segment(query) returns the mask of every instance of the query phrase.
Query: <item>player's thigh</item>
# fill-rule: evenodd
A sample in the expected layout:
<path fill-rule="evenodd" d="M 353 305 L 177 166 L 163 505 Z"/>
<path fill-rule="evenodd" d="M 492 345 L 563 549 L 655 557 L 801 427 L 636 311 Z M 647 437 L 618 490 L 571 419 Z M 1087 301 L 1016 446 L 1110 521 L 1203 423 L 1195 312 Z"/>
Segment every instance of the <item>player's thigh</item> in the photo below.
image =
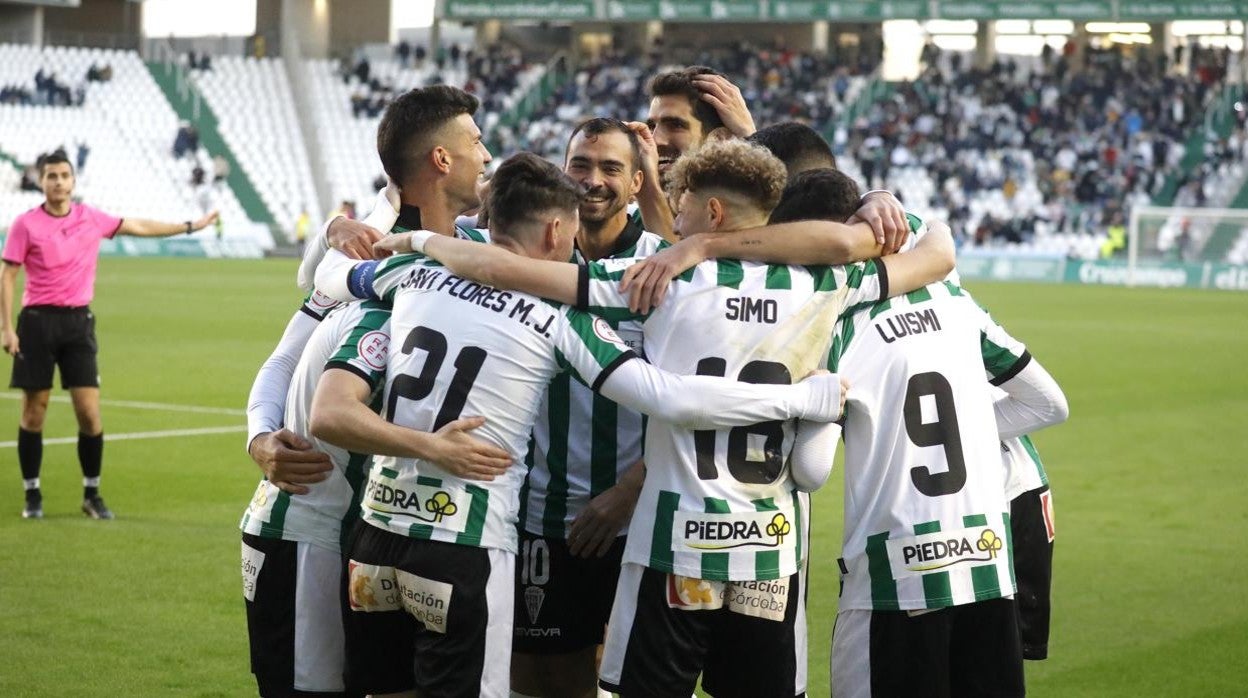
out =
<path fill-rule="evenodd" d="M 48 312 L 37 309 L 25 308 L 19 313 L 16 330 L 19 340 L 19 353 L 14 357 L 11 378 L 10 387 L 31 391 L 44 391 L 52 388 L 55 363 L 52 329 L 49 325 L 53 318 Z"/>
<path fill-rule="evenodd" d="M 252 673 L 256 678 L 259 694 L 267 698 L 304 695 L 343 695 L 343 630 L 338 594 L 340 555 L 302 543 L 243 534 L 242 565 Z"/>
<path fill-rule="evenodd" d="M 632 563 L 625 563 L 621 569 L 600 670 L 600 686 L 628 698 L 643 696 L 684 698 L 692 693 L 704 664 L 715 629 L 718 610 L 684 610 L 678 597 L 669 596 L 669 584 L 679 584 L 679 578 Z"/>
<path fill-rule="evenodd" d="M 1011 530 L 1017 586 L 1016 601 L 1024 658 L 1038 660 L 1046 658 L 1050 624 L 1052 566 L 1055 531 L 1052 497 L 1048 485 L 1019 495 L 1011 503 Z"/>
<path fill-rule="evenodd" d="M 402 607 L 395 569 L 405 552 L 409 539 L 358 521 L 350 535 L 346 551 L 348 610 L 344 612 L 346 656 L 346 684 L 352 692 L 372 694 L 398 693 L 412 690 L 416 684 L 413 668 L 416 628 L 415 621 Z"/>
<path fill-rule="evenodd" d="M 712 640 L 701 683 L 707 693 L 717 698 L 789 698 L 804 694 L 806 687 L 806 622 L 804 608 L 804 590 L 801 585 L 802 572 L 798 572 L 784 579 L 731 582 L 727 584 L 723 609 L 719 611 L 720 623 Z"/>
<path fill-rule="evenodd" d="M 1023 660 L 1015 603 L 1012 599 L 993 599 L 955 607 L 951 636 L 950 658 L 952 694 L 972 698 L 1024 696 Z"/>
<path fill-rule="evenodd" d="M 912 615 L 905 611 L 875 611 L 863 609 L 846 609 L 838 612 L 833 635 L 831 667 L 832 692 L 833 698 L 924 698 L 946 698 L 951 697 L 949 679 L 949 632 L 951 618 L 948 609 Z"/>
<path fill-rule="evenodd" d="M 66 389 L 79 388 L 99 388 L 100 382 L 97 359 L 98 345 L 95 334 L 95 316 L 88 310 L 61 315 L 59 328 L 58 349 L 56 353 L 57 363 L 60 370 L 62 387 Z M 98 415 L 98 403 L 95 408 Z"/>
<path fill-rule="evenodd" d="M 399 592 L 405 607 L 416 618 L 415 655 L 416 691 L 423 698 L 474 696 L 506 698 L 509 690 L 509 669 L 512 632 L 514 555 L 502 550 L 431 541 L 414 541 L 409 553 L 396 569 Z"/>

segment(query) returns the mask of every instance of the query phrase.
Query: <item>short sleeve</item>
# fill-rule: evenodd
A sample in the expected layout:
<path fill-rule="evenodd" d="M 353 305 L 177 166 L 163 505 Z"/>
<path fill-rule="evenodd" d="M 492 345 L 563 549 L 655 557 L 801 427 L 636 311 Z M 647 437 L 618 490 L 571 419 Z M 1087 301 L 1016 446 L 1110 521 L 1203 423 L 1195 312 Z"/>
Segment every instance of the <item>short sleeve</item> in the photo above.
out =
<path fill-rule="evenodd" d="M 585 384 L 596 390 L 614 370 L 627 361 L 636 358 L 636 354 L 623 341 L 605 319 L 575 309 L 567 308 L 564 313 L 556 318 L 556 328 L 552 336 L 560 363 L 572 369 Z"/>
<path fill-rule="evenodd" d="M 122 225 L 123 219 L 109 214 L 93 207 L 87 207 L 87 212 L 91 219 L 95 230 L 99 233 L 102 238 L 110 238 L 114 237 Z"/>
<path fill-rule="evenodd" d="M 840 266 L 807 268 L 814 278 L 815 291 L 833 291 L 844 289 L 845 294 L 841 315 L 849 314 L 863 307 L 872 305 L 888 297 L 888 285 L 885 265 L 875 260 Z"/>
<path fill-rule="evenodd" d="M 429 260 L 423 255 L 415 253 L 394 255 L 378 262 L 372 277 L 372 287 L 376 297 L 388 302 L 392 302 L 395 294 L 406 276 L 405 271 L 409 271 L 420 265 L 426 264 Z"/>
<path fill-rule="evenodd" d="M 630 311 L 628 295 L 619 290 L 620 281 L 628 268 L 642 259 L 641 258 L 604 259 L 583 266 L 578 283 L 578 308 L 614 322 L 633 320 L 643 320 L 648 316 Z"/>
<path fill-rule="evenodd" d="M 29 242 L 29 232 L 23 217 L 18 217 L 9 228 L 3 250 L 3 260 L 9 262 L 20 265 L 25 263 Z"/>
<path fill-rule="evenodd" d="M 385 381 L 390 334 L 390 309 L 384 304 L 368 300 L 363 306 L 366 311 L 359 321 L 347 332 L 338 348 L 326 363 L 326 369 L 335 368 L 347 370 L 359 376 L 375 391 Z"/>
<path fill-rule="evenodd" d="M 988 378 L 993 385 L 1001 385 L 1015 376 L 1025 368 L 1031 360 L 1031 356 L 1023 343 L 1013 338 L 982 309 L 976 306 L 976 310 L 979 314 L 981 330 L 981 355 Z"/>

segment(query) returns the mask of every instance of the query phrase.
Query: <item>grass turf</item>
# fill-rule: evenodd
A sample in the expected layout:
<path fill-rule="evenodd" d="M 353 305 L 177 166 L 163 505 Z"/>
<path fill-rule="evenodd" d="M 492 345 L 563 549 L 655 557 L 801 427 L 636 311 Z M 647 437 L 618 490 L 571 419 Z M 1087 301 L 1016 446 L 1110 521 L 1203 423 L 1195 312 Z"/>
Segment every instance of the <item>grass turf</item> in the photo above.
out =
<path fill-rule="evenodd" d="M 1239 528 L 1248 522 L 1242 463 L 1248 448 L 1248 376 L 1239 363 L 1248 352 L 1248 295 L 1218 292 L 972 283 L 977 299 L 1042 361 L 1065 387 L 1071 406 L 1072 420 L 1035 438 L 1054 486 L 1058 531 L 1050 660 L 1027 664 L 1029 691 L 1035 696 L 1234 695 L 1243 691 L 1234 668 L 1248 659 L 1248 604 L 1242 599 L 1248 564 Z M 228 696 L 255 694 L 248 670 L 236 524 L 258 478 L 239 433 L 107 442 L 102 492 L 119 517 L 113 522 L 89 522 L 79 513 L 80 479 L 73 444 L 46 446 L 43 479 L 47 520 L 23 522 L 15 448 L 0 449 L 9 484 L 0 509 L 0 695 L 163 695 Z M 242 409 L 251 379 L 299 302 L 291 262 L 104 259 L 101 264 L 96 301 L 104 399 Z M 828 650 L 836 602 L 835 560 L 840 536 L 840 482 L 816 495 L 810 610 L 810 694 L 827 696 Z M 242 416 L 105 405 L 103 412 L 107 435 L 242 425 Z M 51 405 L 45 436 L 72 437 L 76 431 L 68 404 Z M 0 399 L 0 424 L 10 425 L 6 442 L 16 438 L 17 400 Z"/>

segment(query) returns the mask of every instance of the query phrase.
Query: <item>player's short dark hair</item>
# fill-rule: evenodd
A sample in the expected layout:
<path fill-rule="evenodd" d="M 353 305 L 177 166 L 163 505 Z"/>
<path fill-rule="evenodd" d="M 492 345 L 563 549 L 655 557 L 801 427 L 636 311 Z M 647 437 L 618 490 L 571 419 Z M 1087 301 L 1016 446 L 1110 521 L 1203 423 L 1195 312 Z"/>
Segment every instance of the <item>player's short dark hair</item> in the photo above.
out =
<path fill-rule="evenodd" d="M 861 193 L 856 182 L 842 172 L 829 168 L 804 171 L 791 178 L 783 193 L 780 201 L 770 216 L 769 222 L 773 224 L 804 220 L 824 220 L 843 222 L 854 214 L 860 206 Z"/>
<path fill-rule="evenodd" d="M 385 110 L 377 131 L 377 150 L 385 172 L 392 180 L 402 186 L 421 159 L 435 144 L 433 139 L 443 125 L 462 114 L 474 115 L 480 103 L 476 97 L 458 88 L 444 85 L 437 85 L 411 90 L 399 96 Z"/>
<path fill-rule="evenodd" d="M 641 169 L 642 161 L 640 138 L 624 122 L 618 119 L 605 117 L 595 117 L 583 121 L 574 128 L 568 140 L 568 147 L 578 134 L 583 133 L 587 136 L 596 136 L 616 132 L 624 134 L 627 138 L 629 143 L 632 157 L 632 167 L 634 171 Z"/>
<path fill-rule="evenodd" d="M 791 121 L 772 125 L 759 130 L 746 139 L 765 147 L 784 163 L 787 168 L 790 182 L 797 175 L 805 171 L 824 168 L 837 169 L 836 160 L 831 148 L 823 137 L 811 127 L 799 122 Z"/>
<path fill-rule="evenodd" d="M 521 152 L 505 160 L 493 175 L 487 204 L 492 231 L 509 235 L 516 226 L 536 219 L 541 213 L 549 211 L 577 211 L 582 198 L 580 187 L 555 165 L 539 156 L 529 152 Z"/>
<path fill-rule="evenodd" d="M 43 175 L 46 167 L 53 164 L 65 164 L 69 165 L 72 174 L 74 167 L 65 153 L 61 151 L 46 154 L 39 157 L 36 162 L 36 166 L 40 179 Z"/>
<path fill-rule="evenodd" d="M 691 105 L 694 117 L 701 123 L 703 135 L 724 124 L 716 109 L 701 98 L 702 93 L 693 82 L 693 78 L 700 75 L 723 75 L 718 70 L 705 66 L 690 66 L 678 71 L 674 71 L 657 75 L 650 81 L 649 92 L 652 97 L 676 95 L 685 97 Z"/>

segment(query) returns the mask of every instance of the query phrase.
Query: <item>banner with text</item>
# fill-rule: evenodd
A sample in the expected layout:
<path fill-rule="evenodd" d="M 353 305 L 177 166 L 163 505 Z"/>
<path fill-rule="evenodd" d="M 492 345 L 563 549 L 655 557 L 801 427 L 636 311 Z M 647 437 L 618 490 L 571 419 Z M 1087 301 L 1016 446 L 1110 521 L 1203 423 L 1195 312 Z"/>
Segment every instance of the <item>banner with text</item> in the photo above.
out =
<path fill-rule="evenodd" d="M 958 271 L 964 280 L 1017 281 L 1066 283 L 1090 285 L 1137 286 L 1171 288 L 1203 288 L 1248 291 L 1248 266 L 1222 263 L 1145 262 L 1132 269 L 1124 261 L 1110 260 L 1076 260 L 1059 257 L 1030 257 L 996 254 L 988 252 L 965 251 L 960 253 L 957 264 Z"/>

